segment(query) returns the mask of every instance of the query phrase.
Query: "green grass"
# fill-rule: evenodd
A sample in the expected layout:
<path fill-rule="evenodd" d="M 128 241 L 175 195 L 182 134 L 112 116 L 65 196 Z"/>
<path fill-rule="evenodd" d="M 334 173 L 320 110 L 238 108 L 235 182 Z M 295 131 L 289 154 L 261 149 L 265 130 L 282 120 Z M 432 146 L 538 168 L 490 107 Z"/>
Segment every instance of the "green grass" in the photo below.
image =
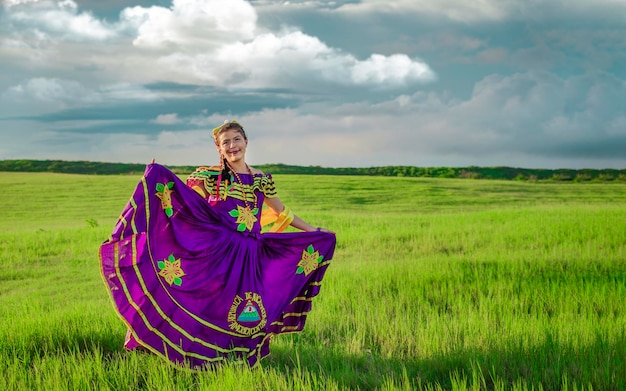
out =
<path fill-rule="evenodd" d="M 626 242 L 624 238 L 626 215 L 626 184 L 567 184 L 445 179 L 317 176 L 274 176 L 282 199 L 299 215 L 314 224 L 329 227 L 337 232 L 338 247 L 304 332 L 274 338 L 271 355 L 253 370 L 227 366 L 215 371 L 184 371 L 150 354 L 122 350 L 125 328 L 113 310 L 100 275 L 97 254 L 99 244 L 106 239 L 139 178 L 135 176 L 91 176 L 52 174 L 0 173 L 0 185 L 4 191 L 0 228 L 0 389 L 15 390 L 135 390 L 241 390 L 248 389 L 303 390 L 517 389 L 626 390 Z"/>

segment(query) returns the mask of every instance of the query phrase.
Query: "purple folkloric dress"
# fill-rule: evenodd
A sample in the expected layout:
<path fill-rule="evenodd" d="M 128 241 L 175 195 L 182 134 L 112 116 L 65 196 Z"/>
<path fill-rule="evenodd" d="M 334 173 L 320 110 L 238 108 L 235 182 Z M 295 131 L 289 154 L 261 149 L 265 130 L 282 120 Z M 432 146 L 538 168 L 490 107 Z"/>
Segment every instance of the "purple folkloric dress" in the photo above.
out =
<path fill-rule="evenodd" d="M 302 331 L 313 297 L 319 293 L 322 279 L 334 252 L 336 240 L 334 234 L 318 232 L 261 233 L 260 213 L 265 197 L 276 197 L 273 180 L 269 174 L 238 174 L 245 189 L 236 181 L 223 181 L 217 194 L 217 173 L 201 167 L 189 177 L 186 184 L 167 168 L 150 163 L 119 219 L 110 238 L 101 245 L 100 254 L 103 277 L 119 314 L 129 330 L 125 346 L 130 349 L 141 347 L 177 363 L 183 363 L 193 367 L 222 362 L 229 359 L 253 365 L 269 353 L 270 338 L 275 334 Z"/>

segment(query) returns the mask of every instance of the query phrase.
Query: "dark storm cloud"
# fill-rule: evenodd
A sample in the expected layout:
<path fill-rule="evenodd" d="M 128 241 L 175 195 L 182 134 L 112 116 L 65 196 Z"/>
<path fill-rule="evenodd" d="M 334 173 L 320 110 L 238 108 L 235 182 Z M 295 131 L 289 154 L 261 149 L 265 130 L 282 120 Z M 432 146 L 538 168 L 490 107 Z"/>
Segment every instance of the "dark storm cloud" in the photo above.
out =
<path fill-rule="evenodd" d="M 156 101 L 138 102 L 131 102 L 116 104 L 95 105 L 89 107 L 73 108 L 39 115 L 18 117 L 7 117 L 3 120 L 33 120 L 47 123 L 89 121 L 106 121 L 106 123 L 79 127 L 69 127 L 62 130 L 66 132 L 113 133 L 149 133 L 157 129 L 163 129 L 163 125 L 156 124 L 147 126 L 145 125 L 159 116 L 168 113 L 175 113 L 182 118 L 186 117 L 209 116 L 216 113 L 235 112 L 242 114 L 268 109 L 288 108 L 294 104 L 292 99 L 281 98 L 256 91 L 245 96 L 224 93 L 220 94 L 198 95 L 183 99 L 160 99 Z M 152 90 L 177 91 L 197 91 L 197 88 L 183 85 L 174 85 L 170 83 L 158 83 L 150 86 Z M 166 126 L 165 128 L 175 128 L 177 127 Z M 143 122 L 144 126 L 137 126 Z M 124 121 L 119 124 L 115 121 Z"/>
<path fill-rule="evenodd" d="M 545 157 L 559 156 L 569 158 L 589 159 L 590 160 L 598 158 L 606 159 L 617 158 L 615 159 L 623 158 L 626 150 L 626 135 L 618 136 L 601 137 L 580 142 L 572 142 L 565 140 L 555 140 L 550 144 L 538 144 L 527 152 L 535 151 Z"/>

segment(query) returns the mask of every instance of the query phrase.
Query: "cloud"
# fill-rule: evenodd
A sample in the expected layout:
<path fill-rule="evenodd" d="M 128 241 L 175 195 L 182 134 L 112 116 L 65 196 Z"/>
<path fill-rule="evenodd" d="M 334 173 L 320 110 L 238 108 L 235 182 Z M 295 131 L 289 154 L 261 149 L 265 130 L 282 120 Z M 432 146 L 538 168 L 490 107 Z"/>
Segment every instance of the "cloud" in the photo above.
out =
<path fill-rule="evenodd" d="M 344 85 L 390 87 L 396 87 L 405 83 L 427 82 L 435 79 L 435 74 L 427 64 L 400 54 L 390 56 L 374 55 L 362 61 L 329 47 L 314 37 L 295 31 L 277 35 L 270 33 L 260 35 L 250 42 L 239 42 L 229 45 L 225 45 L 212 54 L 192 54 L 178 53 L 162 57 L 160 62 L 174 72 L 216 85 L 233 86 L 245 86 L 255 88 L 273 87 L 278 88 L 299 84 L 302 88 L 319 87 L 319 82 Z"/>
<path fill-rule="evenodd" d="M 291 108 L 258 109 L 243 112 L 227 110 L 181 115 L 177 108 L 152 116 L 152 130 L 137 135 L 118 127 L 115 135 L 88 132 L 70 133 L 65 131 L 69 123 L 58 123 L 58 131 L 48 133 L 48 138 L 34 140 L 29 145 L 29 153 L 39 150 L 48 151 L 49 140 L 66 140 L 55 147 L 54 153 L 61 158 L 70 154 L 79 158 L 109 161 L 149 161 L 153 156 L 162 163 L 183 165 L 210 164 L 217 159 L 210 141 L 210 129 L 227 118 L 235 118 L 246 127 L 250 141 L 247 157 L 251 164 L 279 163 L 344 167 L 390 165 L 442 166 L 499 165 L 544 168 L 621 168 L 626 162 L 623 152 L 626 148 L 626 110 L 622 104 L 626 99 L 626 81 L 606 73 L 598 72 L 564 78 L 545 71 L 531 71 L 509 75 L 494 74 L 480 80 L 469 97 L 462 99 L 448 93 L 419 91 L 409 95 L 400 95 L 372 104 L 366 101 L 337 104 L 333 102 L 310 102 Z M 169 129 L 166 133 L 155 128 L 183 124 L 189 129 Z M 116 142 L 122 137 L 130 142 L 120 145 Z M 83 155 L 75 155 L 79 145 Z"/>
<path fill-rule="evenodd" d="M 167 109 L 168 102 L 183 100 L 189 94 L 166 91 L 159 91 L 158 87 L 153 90 L 144 86 L 126 83 L 117 83 L 100 86 L 94 88 L 74 80 L 55 78 L 30 78 L 11 86 L 0 92 L 0 121 L 13 120 L 38 121 L 40 129 L 55 129 L 55 124 L 62 123 L 64 131 L 94 133 L 96 128 L 100 132 L 125 132 L 128 125 L 135 132 L 145 132 L 145 126 L 137 126 L 138 123 L 147 124 L 152 116 Z M 115 130 L 115 126 L 122 129 Z M 120 121 L 126 121 L 123 125 Z M 185 104 L 190 105 L 188 100 Z"/>
<path fill-rule="evenodd" d="M 440 15 L 453 20 L 469 22 L 481 20 L 502 20 L 510 12 L 509 9 L 514 1 L 492 0 L 477 2 L 458 0 L 426 0 L 417 2 L 413 0 L 396 0 L 392 1 L 380 0 L 364 0 L 359 3 L 351 3 L 341 7 L 340 10 L 351 12 L 373 12 L 404 13 L 408 12 L 415 13 L 436 15 Z"/>
<path fill-rule="evenodd" d="M 477 83 L 470 99 L 447 101 L 436 95 L 417 93 L 397 106 L 397 118 L 411 118 L 417 126 L 403 127 L 403 137 L 416 139 L 415 146 L 418 150 L 446 153 L 463 153 L 476 156 L 498 153 L 521 153 L 529 156 L 556 157 L 585 159 L 603 157 L 619 158 L 623 156 L 623 151 L 626 147 L 626 132 L 618 130 L 626 115 L 626 109 L 619 102 L 626 102 L 626 82 L 609 74 L 593 73 L 563 79 L 547 72 L 532 71 L 508 76 L 492 75 Z"/>
<path fill-rule="evenodd" d="M 490 75 L 477 83 L 471 96 L 466 99 L 460 99 L 446 93 L 421 91 L 410 95 L 401 95 L 374 105 L 367 102 L 326 105 L 305 104 L 297 108 L 269 109 L 235 116 L 248 130 L 251 142 L 249 150 L 251 163 L 282 163 L 340 166 L 362 166 L 395 164 L 416 165 L 513 165 L 529 167 L 617 167 L 626 163 L 623 152 L 626 148 L 626 111 L 620 103 L 626 100 L 626 81 L 604 73 L 593 73 L 565 78 L 541 70 L 509 75 Z M 206 117 L 204 124 L 207 128 L 232 115 L 225 113 Z"/>
<path fill-rule="evenodd" d="M 14 99 L 26 101 L 31 101 L 54 102 L 61 104 L 90 104 L 106 102 L 133 101 L 137 102 L 144 101 L 153 101 L 162 98 L 159 94 L 150 90 L 144 86 L 127 83 L 119 83 L 103 86 L 97 89 L 88 88 L 76 81 L 72 80 L 53 78 L 32 78 L 10 87 L 2 94 L 3 99 Z"/>
<path fill-rule="evenodd" d="M 626 132 L 624 56 L 624 26 L 614 21 L 624 8 L 622 1 L 601 0 L 585 11 L 583 0 L 551 1 L 372 0 L 328 1 L 289 0 L 176 0 L 165 6 L 143 6 L 149 1 L 98 3 L 99 15 L 80 8 L 96 1 L 6 0 L 0 18 L 0 119 L 3 129 L 29 129 L 28 146 L 9 149 L 50 157 L 47 145 L 54 140 L 58 157 L 77 156 L 88 159 L 149 161 L 153 154 L 170 164 L 205 164 L 206 152 L 213 153 L 208 131 L 225 118 L 238 118 L 250 132 L 250 163 L 282 163 L 347 166 L 402 164 L 423 165 L 482 165 L 589 166 L 625 164 Z M 12 136 L 0 129 L 4 151 Z M 114 141 L 124 137 L 133 142 L 121 148 Z M 195 138 L 206 139 L 206 144 L 196 145 Z"/>
<path fill-rule="evenodd" d="M 257 26 L 257 14 L 248 2 L 240 0 L 228 0 L 228 7 L 223 6 L 224 0 L 176 0 L 170 9 L 159 7 L 144 8 L 140 7 L 127 8 L 122 14 L 122 18 L 126 23 L 134 25 L 138 33 L 133 43 L 140 47 L 169 50 L 174 53 L 163 55 L 158 62 L 177 74 L 178 80 L 230 86 L 243 85 L 265 87 L 290 84 L 296 81 L 304 82 L 308 79 L 344 84 L 383 86 L 388 83 L 392 85 L 434 80 L 434 73 L 425 63 L 402 54 L 386 56 L 376 54 L 365 60 L 359 60 L 351 55 L 329 47 L 318 39 L 291 28 L 285 28 L 278 32 L 265 31 Z"/>
<path fill-rule="evenodd" d="M 161 99 L 168 95 L 166 92 L 165 94 L 153 91 L 145 86 L 126 82 L 121 82 L 101 87 L 98 92 L 105 100 L 112 101 L 153 101 Z M 171 96 L 176 94 L 169 94 Z"/>
<path fill-rule="evenodd" d="M 454 0 L 394 0 L 324 1 L 294 1 L 272 0 L 257 0 L 253 2 L 255 6 L 276 9 L 285 8 L 324 9 L 335 9 L 341 12 L 356 14 L 413 14 L 444 18 L 458 22 L 468 23 L 500 21 L 511 18 L 525 18 L 532 17 L 534 12 L 538 9 L 547 9 L 558 8 L 576 3 L 580 3 L 586 0 L 571 0 L 565 3 L 560 0 L 540 1 L 529 2 L 524 0 L 486 0 L 476 1 Z M 599 0 L 599 3 L 605 3 L 610 4 L 612 0 Z"/>
<path fill-rule="evenodd" d="M 171 113 L 167 114 L 162 114 L 158 115 L 155 119 L 150 122 L 152 122 L 156 124 L 163 125 L 171 125 L 180 123 L 181 121 L 176 113 Z"/>
<path fill-rule="evenodd" d="M 80 102 L 95 102 L 100 100 L 97 95 L 76 81 L 51 78 L 34 78 L 11 87 L 4 93 L 4 97 L 24 100 L 29 101 L 33 100 L 39 101 L 63 103 Z"/>
<path fill-rule="evenodd" d="M 623 152 L 626 148 L 626 111 L 620 103 L 626 101 L 626 81 L 604 73 L 593 73 L 565 78 L 543 71 L 530 71 L 511 75 L 490 75 L 477 83 L 471 96 L 463 100 L 446 93 L 421 91 L 410 95 L 401 95 L 374 105 L 368 102 L 348 103 L 333 106 L 303 105 L 299 108 L 267 110 L 238 117 L 247 128 L 251 139 L 250 151 L 257 162 L 279 162 L 334 166 L 360 166 L 397 164 L 420 165 L 514 165 L 528 167 L 597 167 L 620 167 L 626 163 Z"/>
<path fill-rule="evenodd" d="M 293 108 L 256 108 L 249 111 L 230 111 L 234 106 L 228 103 L 216 111 L 206 111 L 201 115 L 200 105 L 194 111 L 180 112 L 188 103 L 164 102 L 152 110 L 165 110 L 146 119 L 144 123 L 130 122 L 134 117 L 124 115 L 114 107 L 109 108 L 111 114 L 91 118 L 95 130 L 90 131 L 70 116 L 57 122 L 58 134 L 73 134 L 87 144 L 89 137 L 105 137 L 106 133 L 126 134 L 141 143 L 137 145 L 138 151 L 132 158 L 150 159 L 152 154 L 167 156 L 168 164 L 204 164 L 202 149 L 194 145 L 187 135 L 202 135 L 225 118 L 236 118 L 246 126 L 251 140 L 250 159 L 255 163 L 324 164 L 334 166 L 359 166 L 396 164 L 425 165 L 509 165 L 544 167 L 583 167 L 624 164 L 623 152 L 626 148 L 626 110 L 622 104 L 626 99 L 626 81 L 610 74 L 598 72 L 564 78 L 545 71 L 531 71 L 510 75 L 493 74 L 479 81 L 468 98 L 462 99 L 446 93 L 419 91 L 409 95 L 399 95 L 375 104 L 365 101 L 340 104 L 334 101 L 303 103 Z M 65 99 L 80 86 L 56 80 L 37 80 L 22 83 L 12 91 L 31 94 L 39 99 Z M 162 126 L 185 124 L 186 129 L 171 129 L 167 137 L 162 136 Z M 119 151 L 110 150 L 110 156 L 125 160 Z M 125 129 L 114 121 L 125 120 Z M 96 129 L 107 126 L 113 127 L 105 132 Z M 129 108 L 128 113 L 144 110 Z M 194 152 L 185 153 L 177 148 Z M 113 145 L 101 148 L 117 148 Z"/>
<path fill-rule="evenodd" d="M 173 0 L 172 6 L 168 8 L 154 6 L 147 8 L 138 6 L 124 9 L 121 14 L 121 22 L 136 27 L 137 35 L 133 43 L 140 47 L 160 47 L 174 45 L 177 49 L 202 48 L 206 50 L 224 43 L 250 39 L 255 35 L 257 14 L 248 2 L 241 0 L 226 1 L 222 0 Z"/>
<path fill-rule="evenodd" d="M 9 7 L 16 6 L 22 4 L 37 2 L 40 0 L 3 0 L 3 2 L 4 6 L 8 8 Z"/>
<path fill-rule="evenodd" d="M 125 77 L 128 83 L 164 81 L 232 87 L 271 88 L 299 85 L 303 88 L 320 89 L 319 84 L 384 88 L 402 87 L 408 84 L 434 81 L 436 75 L 425 62 L 401 53 L 389 55 L 373 54 L 363 59 L 329 46 L 316 37 L 304 33 L 293 27 L 284 26 L 280 31 L 270 31 L 259 26 L 255 9 L 245 0 L 174 0 L 171 7 L 131 7 L 123 9 L 117 23 L 104 23 L 86 12 L 81 12 L 72 0 L 57 1 L 43 0 L 9 8 L 7 14 L 13 28 L 12 47 L 18 46 L 20 39 L 25 42 L 46 41 L 54 42 L 56 51 L 48 55 L 57 61 L 57 66 L 63 66 L 67 58 L 77 61 L 75 48 L 68 43 L 88 40 L 104 42 L 99 47 L 82 47 L 90 54 L 89 58 L 100 71 L 98 77 Z M 12 49 L 10 53 L 13 58 L 26 55 Z M 28 44 L 36 52 L 38 47 Z M 134 47 L 128 46 L 129 38 Z M 112 50 L 117 55 L 111 58 Z"/>
<path fill-rule="evenodd" d="M 626 163 L 623 153 L 626 148 L 626 109 L 620 103 L 626 101 L 626 81 L 605 73 L 593 73 L 565 78 L 543 71 L 531 71 L 510 75 L 491 75 L 477 83 L 471 96 L 466 99 L 460 99 L 446 93 L 421 91 L 410 95 L 401 95 L 374 105 L 366 102 L 319 107 L 306 104 L 297 109 L 276 109 L 252 113 L 239 117 L 249 131 L 251 139 L 250 150 L 257 162 L 277 162 L 275 156 L 280 156 L 281 161 L 340 166 L 357 166 L 399 164 L 420 165 L 499 165 L 515 165 L 531 167 L 588 167 L 617 166 Z"/>
<path fill-rule="evenodd" d="M 596 0 L 591 6 L 588 0 L 541 0 L 537 1 L 517 0 L 485 0 L 477 1 L 455 0 L 396 0 L 392 1 L 382 0 L 362 0 L 358 2 L 351 2 L 339 7 L 340 11 L 351 13 L 375 13 L 428 15 L 445 18 L 457 22 L 474 24 L 484 22 L 498 22 L 509 20 L 537 21 L 561 18 L 565 15 L 586 18 L 592 17 L 601 20 L 611 19 L 617 21 L 621 19 L 619 14 L 626 10 L 626 4 L 619 0 Z"/>
<path fill-rule="evenodd" d="M 373 54 L 368 60 L 357 62 L 352 69 L 352 80 L 357 84 L 383 84 L 400 85 L 405 82 L 410 81 L 429 81 L 434 79 L 434 75 L 426 63 L 415 62 L 406 55 L 400 54 L 396 54 L 389 57 L 377 54 Z"/>
<path fill-rule="evenodd" d="M 485 63 L 500 63 L 507 59 L 508 55 L 508 49 L 501 47 L 494 47 L 481 51 L 476 54 L 476 58 L 478 62 Z"/>
<path fill-rule="evenodd" d="M 30 32 L 30 37 L 40 40 L 52 37 L 66 41 L 102 41 L 116 36 L 117 32 L 105 23 L 100 21 L 87 12 L 79 12 L 77 4 L 71 0 L 53 1 L 49 0 L 31 1 L 12 1 L 5 6 L 9 28 L 19 36 L 23 36 Z"/>

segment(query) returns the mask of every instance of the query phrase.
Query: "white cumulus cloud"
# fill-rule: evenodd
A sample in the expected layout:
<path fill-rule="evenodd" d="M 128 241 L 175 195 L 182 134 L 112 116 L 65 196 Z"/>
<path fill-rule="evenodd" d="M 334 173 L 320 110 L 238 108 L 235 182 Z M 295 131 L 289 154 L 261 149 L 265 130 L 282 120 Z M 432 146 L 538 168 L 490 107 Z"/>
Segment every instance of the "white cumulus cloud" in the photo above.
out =
<path fill-rule="evenodd" d="M 286 31 L 279 33 L 267 33 L 259 35 L 249 42 L 237 42 L 221 47 L 211 54 L 177 53 L 163 57 L 160 61 L 174 72 L 178 72 L 182 75 L 190 75 L 204 81 L 227 86 L 268 87 L 288 86 L 297 83 L 304 86 L 321 82 L 354 85 L 365 85 L 387 87 L 396 87 L 405 83 L 421 82 L 434 80 L 434 73 L 427 64 L 402 54 L 386 56 L 376 54 L 363 61 L 326 45 L 317 38 L 298 31 Z"/>
<path fill-rule="evenodd" d="M 175 44 L 179 49 L 193 47 L 200 48 L 205 45 L 213 46 L 220 43 L 252 38 L 256 28 L 257 13 L 248 2 L 241 0 L 174 0 L 170 8 L 155 6 L 147 8 L 138 6 L 127 8 L 121 13 L 121 21 L 136 28 L 137 34 L 134 44 L 138 46 L 153 47 L 160 47 Z"/>
<path fill-rule="evenodd" d="M 307 34 L 294 27 L 284 26 L 278 31 L 271 31 L 257 24 L 257 14 L 251 3 L 243 0 L 173 0 L 170 7 L 153 6 L 149 7 L 134 6 L 125 8 L 120 14 L 118 22 L 110 23 L 98 19 L 88 12 L 80 10 L 73 0 L 42 0 L 8 8 L 7 18 L 12 28 L 5 47 L 34 41 L 51 42 L 54 50 L 47 52 L 47 58 L 56 60 L 56 67 L 71 67 L 82 59 L 76 49 L 88 54 L 91 66 L 101 68 L 101 75 L 131 84 L 170 81 L 178 83 L 207 84 L 221 87 L 270 88 L 299 86 L 302 91 L 308 87 L 322 88 L 319 83 L 388 88 L 435 80 L 434 73 L 426 63 L 401 53 L 388 55 L 376 54 L 361 58 L 329 46 L 318 38 Z M 29 43 L 31 58 L 43 50 Z M 11 50 L 10 55 L 16 59 L 27 54 Z"/>
<path fill-rule="evenodd" d="M 397 54 L 389 56 L 384 56 L 379 54 L 375 54 L 365 61 L 359 61 L 353 66 L 351 72 L 353 81 L 358 84 L 388 84 L 396 85 L 411 80 L 432 80 L 434 75 L 430 68 L 424 63 L 418 62 L 411 59 L 406 55 L 402 54 Z"/>
<path fill-rule="evenodd" d="M 170 125 L 180 123 L 181 121 L 178 117 L 177 113 L 170 113 L 168 114 L 161 114 L 156 117 L 152 122 L 157 124 L 164 125 Z"/>
<path fill-rule="evenodd" d="M 52 36 L 61 40 L 72 41 L 99 41 L 111 38 L 116 35 L 115 30 L 88 12 L 79 12 L 77 4 L 71 0 L 54 1 L 46 0 L 39 1 L 21 1 L 7 8 L 6 17 L 12 29 L 23 34 L 29 31 L 36 37 L 37 35 Z"/>
<path fill-rule="evenodd" d="M 427 64 L 402 54 L 386 56 L 376 54 L 365 60 L 361 60 L 328 46 L 317 38 L 291 28 L 286 28 L 278 32 L 266 31 L 258 26 L 256 12 L 248 2 L 241 0 L 175 0 L 171 8 L 155 7 L 129 7 L 121 13 L 124 23 L 136 27 L 137 36 L 133 43 L 140 47 L 149 47 L 155 49 L 167 49 L 170 53 L 164 53 L 158 62 L 176 74 L 179 81 L 208 83 L 226 86 L 273 87 L 311 80 L 345 84 L 395 86 L 418 81 L 429 81 L 434 79 L 434 74 Z"/>

